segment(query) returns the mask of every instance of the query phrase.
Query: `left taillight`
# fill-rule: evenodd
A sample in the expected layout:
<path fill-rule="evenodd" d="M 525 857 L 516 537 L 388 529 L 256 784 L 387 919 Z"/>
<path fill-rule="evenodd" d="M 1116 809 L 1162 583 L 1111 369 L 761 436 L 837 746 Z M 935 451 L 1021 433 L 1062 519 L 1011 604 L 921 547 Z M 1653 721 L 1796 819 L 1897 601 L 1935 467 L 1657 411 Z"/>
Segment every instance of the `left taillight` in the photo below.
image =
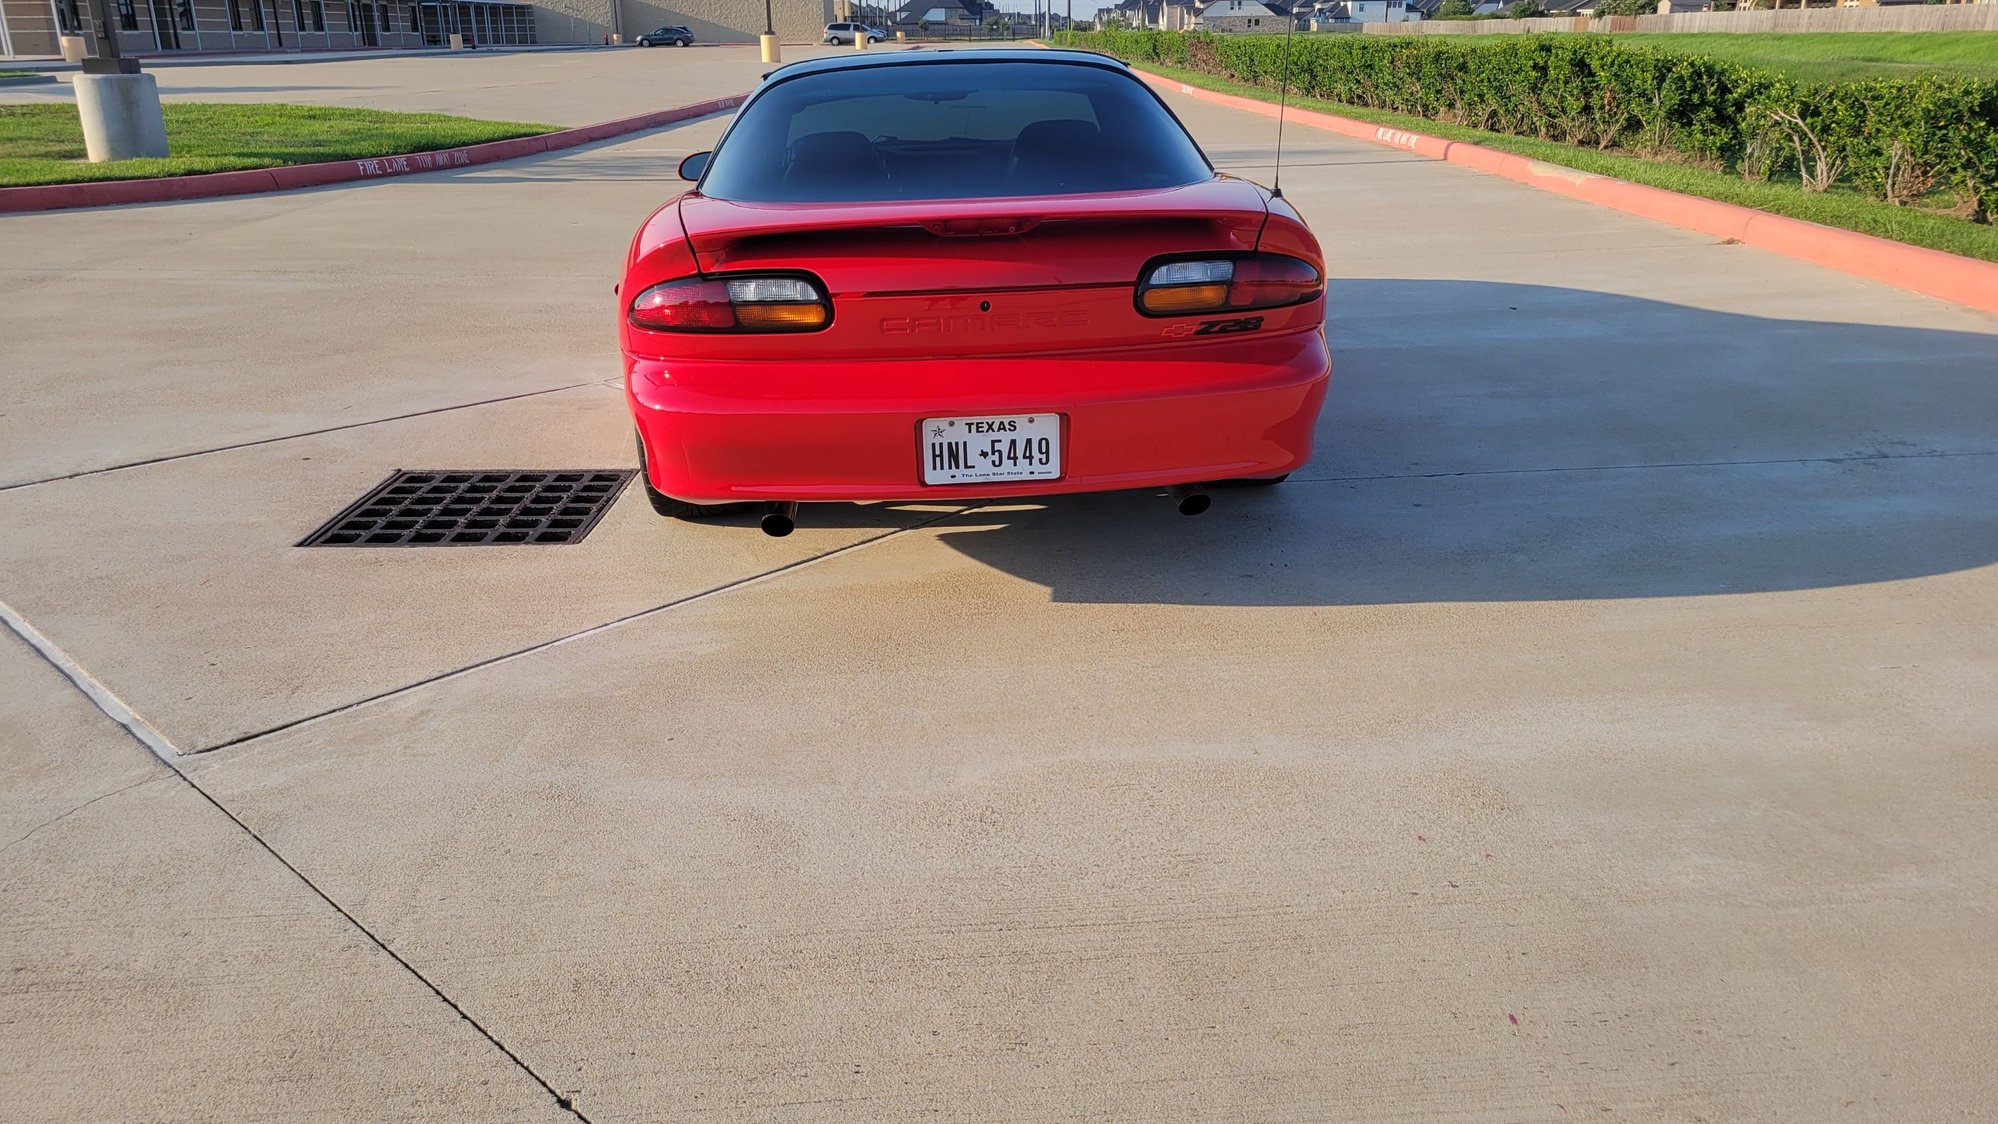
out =
<path fill-rule="evenodd" d="M 1261 253 L 1235 256 L 1195 257 L 1152 261 L 1141 274 L 1135 298 L 1140 311 L 1151 317 L 1276 308 L 1302 303 L 1316 298 L 1323 292 L 1323 279 L 1316 267 L 1304 261 L 1284 255 Z"/>
<path fill-rule="evenodd" d="M 658 284 L 644 290 L 632 302 L 627 315 L 632 325 L 649 330 L 676 332 L 799 332 L 820 330 L 831 321 L 830 300 L 812 279 L 792 276 L 739 276 L 710 278 L 690 277 Z"/>

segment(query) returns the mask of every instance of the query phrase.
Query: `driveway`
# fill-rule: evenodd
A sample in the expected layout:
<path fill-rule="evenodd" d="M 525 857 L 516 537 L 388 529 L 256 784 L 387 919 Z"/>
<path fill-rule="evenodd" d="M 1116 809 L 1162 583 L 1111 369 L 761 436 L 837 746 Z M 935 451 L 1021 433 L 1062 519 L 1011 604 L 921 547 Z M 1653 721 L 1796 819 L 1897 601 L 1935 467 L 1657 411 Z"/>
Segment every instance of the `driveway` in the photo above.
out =
<path fill-rule="evenodd" d="M 6 405 L 0 428 L 0 601 L 26 642 L 0 643 L 1 1098 L 31 1119 L 1146 1120 L 1912 1120 L 1981 1113 L 1993 1098 L 1998 744 L 1998 319 L 1345 138 L 1291 129 L 1283 186 L 1327 242 L 1335 373 L 1314 463 L 1277 490 L 1225 493 L 1195 521 L 1144 493 L 992 504 L 807 507 L 792 538 L 658 520 L 628 493 L 580 546 L 318 551 L 292 545 L 395 468 L 629 468 L 609 294 L 626 238 L 724 124 L 714 118 L 583 150 L 479 169 L 263 197 L 0 218 Z M 378 103 L 571 123 L 692 101 L 746 86 L 754 66 L 615 99 L 621 69 L 707 55 L 614 52 L 564 111 L 527 112 L 520 91 L 384 94 Z M 1274 139 L 1267 119 L 1171 98 L 1218 164 L 1263 179 Z"/>

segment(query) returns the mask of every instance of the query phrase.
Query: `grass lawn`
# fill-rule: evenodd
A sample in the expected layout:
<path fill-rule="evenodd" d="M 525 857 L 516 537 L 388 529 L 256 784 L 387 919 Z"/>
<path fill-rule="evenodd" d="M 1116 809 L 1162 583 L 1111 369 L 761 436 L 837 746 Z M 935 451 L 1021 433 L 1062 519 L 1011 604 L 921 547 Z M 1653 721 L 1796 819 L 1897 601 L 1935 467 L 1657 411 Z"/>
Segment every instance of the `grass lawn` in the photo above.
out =
<path fill-rule="evenodd" d="M 95 180 L 150 178 L 403 154 L 547 133 L 557 126 L 470 119 L 440 114 L 411 114 L 352 108 L 271 104 L 166 103 L 163 108 L 171 155 L 163 158 L 87 164 L 80 122 L 74 105 L 0 106 L 0 186 L 41 185 Z"/>
<path fill-rule="evenodd" d="M 1955 73 L 1977 78 L 1998 80 L 1998 31 L 1943 32 L 1763 33 L 1635 33 L 1615 35 L 1615 43 L 1719 58 L 1747 65 L 1785 72 L 1802 81 L 1826 82 L 1866 78 L 1902 77 L 1925 71 Z"/>
<path fill-rule="evenodd" d="M 1998 227 L 1872 200 L 1850 189 L 1838 188 L 1823 194 L 1806 193 L 1794 183 L 1751 183 L 1736 175 L 1669 162 L 1595 151 L 1564 144 L 1467 128 L 1424 118 L 1292 96 L 1290 104 L 1510 152 L 1549 163 L 1739 205 L 1984 260 L 1998 261 Z M 1136 65 L 1188 84 L 1276 103 L 1275 92 L 1208 75 L 1148 62 Z"/>

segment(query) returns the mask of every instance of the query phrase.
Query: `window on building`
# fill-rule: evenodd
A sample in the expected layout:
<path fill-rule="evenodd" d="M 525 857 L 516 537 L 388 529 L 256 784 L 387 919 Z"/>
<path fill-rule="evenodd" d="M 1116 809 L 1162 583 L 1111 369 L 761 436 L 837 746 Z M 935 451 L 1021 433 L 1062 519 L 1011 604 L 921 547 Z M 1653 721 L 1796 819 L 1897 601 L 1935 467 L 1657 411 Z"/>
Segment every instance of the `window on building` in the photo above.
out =
<path fill-rule="evenodd" d="M 323 33 L 326 29 L 323 0 L 310 0 L 310 5 L 312 16 L 312 30 Z"/>
<path fill-rule="evenodd" d="M 392 22 L 392 6 L 389 2 L 377 5 L 380 19 L 380 29 L 385 32 L 390 32 L 394 30 Z"/>
<path fill-rule="evenodd" d="M 421 31 L 420 10 L 417 4 L 411 3 L 408 8 L 408 32 L 417 33 Z"/>
<path fill-rule="evenodd" d="M 262 0 L 247 0 L 252 19 L 252 29 L 260 32 L 265 30 L 265 23 L 262 6 Z"/>
<path fill-rule="evenodd" d="M 196 26 L 191 0 L 176 0 L 175 9 L 179 25 L 182 30 L 194 31 Z"/>
<path fill-rule="evenodd" d="M 137 30 L 139 26 L 133 0 L 118 0 L 117 10 L 119 27 L 123 30 Z"/>

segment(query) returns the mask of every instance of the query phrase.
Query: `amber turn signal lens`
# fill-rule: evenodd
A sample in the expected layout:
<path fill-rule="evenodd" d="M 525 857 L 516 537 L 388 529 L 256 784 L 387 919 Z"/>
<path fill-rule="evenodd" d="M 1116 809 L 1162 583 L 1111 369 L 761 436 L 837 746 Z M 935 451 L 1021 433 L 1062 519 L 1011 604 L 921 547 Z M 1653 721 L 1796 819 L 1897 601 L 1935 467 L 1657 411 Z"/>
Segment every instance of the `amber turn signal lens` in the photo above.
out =
<path fill-rule="evenodd" d="M 1223 283 L 1147 288 L 1141 295 L 1140 300 L 1144 311 L 1156 314 L 1174 314 L 1217 310 L 1226 306 L 1230 287 Z"/>
<path fill-rule="evenodd" d="M 735 316 L 740 326 L 750 329 L 783 330 L 807 330 L 824 326 L 827 321 L 827 310 L 818 303 L 741 303 L 734 306 Z"/>

